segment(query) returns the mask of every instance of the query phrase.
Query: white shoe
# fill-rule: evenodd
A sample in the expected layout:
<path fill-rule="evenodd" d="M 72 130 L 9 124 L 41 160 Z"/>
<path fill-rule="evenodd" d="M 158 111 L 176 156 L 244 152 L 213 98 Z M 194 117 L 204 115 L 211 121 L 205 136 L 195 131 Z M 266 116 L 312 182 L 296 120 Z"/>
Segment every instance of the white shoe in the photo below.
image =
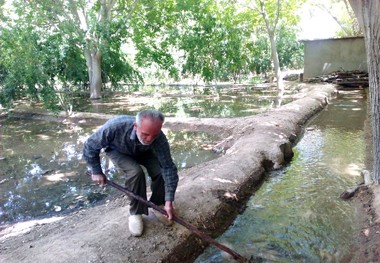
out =
<path fill-rule="evenodd" d="M 167 226 L 171 226 L 173 223 L 173 221 L 172 220 L 168 220 L 168 218 L 158 211 L 152 208 L 153 209 L 151 209 L 156 218 L 162 223 Z M 159 206 L 163 209 L 164 209 L 164 206 Z"/>
<path fill-rule="evenodd" d="M 138 237 L 142 235 L 143 231 L 143 224 L 142 215 L 130 215 L 129 218 L 129 230 L 130 232 L 133 236 Z"/>

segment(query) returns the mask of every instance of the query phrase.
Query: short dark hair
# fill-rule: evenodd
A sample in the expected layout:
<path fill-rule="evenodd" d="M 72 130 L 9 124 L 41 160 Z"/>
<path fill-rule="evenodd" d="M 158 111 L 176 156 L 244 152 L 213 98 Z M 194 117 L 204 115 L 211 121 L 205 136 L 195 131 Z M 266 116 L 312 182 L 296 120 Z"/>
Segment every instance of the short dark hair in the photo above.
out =
<path fill-rule="evenodd" d="M 136 115 L 136 122 L 137 126 L 140 126 L 143 119 L 148 118 L 155 121 L 161 121 L 161 123 L 163 123 L 165 119 L 164 115 L 159 111 L 152 109 L 147 109 L 149 110 L 144 110 L 140 112 Z"/>

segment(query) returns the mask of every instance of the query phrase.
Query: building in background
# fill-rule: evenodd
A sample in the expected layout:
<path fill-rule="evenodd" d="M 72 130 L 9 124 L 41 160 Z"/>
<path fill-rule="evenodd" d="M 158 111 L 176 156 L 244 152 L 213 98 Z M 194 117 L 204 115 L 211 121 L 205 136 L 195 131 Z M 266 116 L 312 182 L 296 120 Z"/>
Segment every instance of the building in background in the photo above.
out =
<path fill-rule="evenodd" d="M 304 46 L 304 67 L 303 80 L 306 81 L 312 78 L 323 75 L 327 75 L 334 72 L 341 71 L 359 71 L 368 72 L 366 57 L 365 43 L 363 37 L 349 37 L 345 38 L 318 39 L 312 40 L 303 40 Z"/>

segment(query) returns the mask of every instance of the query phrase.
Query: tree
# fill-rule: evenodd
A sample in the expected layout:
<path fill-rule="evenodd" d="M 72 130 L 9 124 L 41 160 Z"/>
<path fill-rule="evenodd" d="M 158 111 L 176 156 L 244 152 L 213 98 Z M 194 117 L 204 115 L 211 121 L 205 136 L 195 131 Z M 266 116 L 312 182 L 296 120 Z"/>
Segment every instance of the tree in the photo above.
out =
<path fill-rule="evenodd" d="M 75 41 L 75 45 L 79 46 L 83 53 L 86 62 L 91 99 L 97 99 L 101 97 L 102 82 L 102 70 L 101 65 L 103 53 L 108 50 L 107 46 L 112 42 L 109 39 L 120 37 L 117 32 L 111 31 L 114 21 L 112 12 L 116 6 L 117 0 L 111 0 L 90 1 L 76 0 L 60 1 L 46 0 L 39 1 L 30 1 L 26 2 L 22 1 L 18 3 L 19 13 L 25 18 L 32 17 L 32 25 L 41 27 L 49 32 L 53 35 L 58 33 L 65 35 L 70 39 Z M 132 12 L 136 3 L 131 3 L 131 8 L 124 12 Z"/>
<path fill-rule="evenodd" d="M 298 0 L 283 1 L 279 0 L 270 0 L 266 1 L 262 0 L 251 0 L 245 3 L 246 12 L 248 12 L 247 16 L 254 18 L 254 23 L 258 23 L 257 17 L 262 17 L 261 23 L 264 27 L 270 41 L 271 55 L 274 70 L 277 80 L 277 86 L 280 95 L 283 93 L 284 89 L 279 57 L 278 54 L 278 49 L 276 41 L 276 36 L 279 34 L 278 31 L 281 26 L 282 29 L 287 26 L 294 26 L 299 22 L 299 18 L 296 14 L 295 10 L 297 10 L 303 2 Z"/>
<path fill-rule="evenodd" d="M 278 25 L 272 35 L 272 42 L 276 43 L 271 46 L 264 20 L 260 14 L 258 9 L 246 4 L 237 5 L 235 1 L 209 1 L 203 1 L 189 11 L 187 26 L 183 27 L 183 33 L 179 47 L 184 53 L 184 63 L 183 72 L 195 76 L 199 75 L 206 81 L 220 80 L 224 81 L 232 79 L 236 82 L 240 80 L 242 75 L 251 73 L 256 74 L 265 74 L 273 69 L 273 64 L 289 66 L 295 65 L 299 66 L 299 53 L 304 51 L 298 43 L 294 28 L 297 19 L 290 16 L 285 19 L 282 10 Z M 285 58 L 279 58 L 277 53 L 286 54 Z M 271 6 L 271 10 L 277 7 L 276 2 L 272 1 L 274 6 Z M 274 64 L 272 53 L 276 54 Z M 277 51 L 273 52 L 271 47 L 275 47 Z M 295 5 L 291 8 L 296 9 L 299 5 Z M 280 86 L 283 81 L 280 77 Z"/>
<path fill-rule="evenodd" d="M 122 48 L 123 43 L 128 43 L 138 50 L 139 54 L 150 54 L 146 60 L 152 60 L 168 69 L 173 62 L 166 51 L 169 47 L 164 43 L 165 39 L 161 40 L 166 25 L 175 24 L 170 22 L 176 12 L 172 12 L 173 1 L 122 0 L 118 1 L 114 0 L 64 0 L 58 1 L 52 0 L 30 1 L 14 0 L 14 4 L 17 16 L 12 23 L 13 28 L 24 25 L 31 27 L 36 34 L 52 39 L 62 39 L 70 44 L 70 51 L 81 50 L 87 69 L 88 78 L 87 82 L 90 90 L 90 99 L 97 99 L 101 97 L 101 91 L 105 81 L 111 81 L 115 84 L 122 80 L 132 83 L 142 84 L 142 79 L 140 75 L 127 60 Z"/>
<path fill-rule="evenodd" d="M 19 99 L 23 97 L 29 97 L 30 100 L 36 100 L 40 98 L 53 109 L 57 103 L 57 99 L 54 95 L 54 90 L 52 87 L 51 77 L 49 74 L 55 65 L 54 58 L 49 56 L 47 51 L 50 47 L 36 44 L 40 41 L 39 35 L 34 32 L 31 27 L 20 28 L 12 30 L 2 27 L 0 39 L 0 79 L 2 84 L 0 96 L 0 103 L 4 106 L 9 106 L 13 99 Z M 48 66 L 43 62 L 45 57 L 52 62 Z"/>
<path fill-rule="evenodd" d="M 380 183 L 380 104 L 380 94 L 379 90 L 380 84 L 380 28 L 380 21 L 377 16 L 380 12 L 380 1 L 365 0 L 361 1 L 353 0 L 349 0 L 364 34 L 367 56 L 367 60 L 369 75 L 369 87 L 372 124 L 373 157 L 373 178 L 376 183 Z"/>
<path fill-rule="evenodd" d="M 232 79 L 237 82 L 240 76 L 247 68 L 249 57 L 246 44 L 249 37 L 249 33 L 244 26 L 243 21 L 236 14 L 236 8 L 228 2 L 221 1 L 219 2 L 206 0 L 194 5 L 186 18 L 187 20 L 182 29 L 183 32 L 178 49 L 183 50 L 184 56 L 183 74 L 192 74 L 193 77 L 198 75 L 207 82 L 215 80 L 227 80 Z"/>
<path fill-rule="evenodd" d="M 186 0 L 178 1 L 170 0 L 162 1 L 140 0 L 42 0 L 38 1 L 14 0 L 14 16 L 5 18 L 0 31 L 0 80 L 0 100 L 3 105 L 23 96 L 27 96 L 48 101 L 63 101 L 58 95 L 89 87 L 91 100 L 100 98 L 102 89 L 112 88 L 117 89 L 125 83 L 143 84 L 142 76 L 137 68 L 157 68 L 175 79 L 179 79 L 181 68 L 184 75 L 201 76 L 205 81 L 224 80 L 239 81 L 243 75 L 253 71 L 261 73 L 271 67 L 268 58 L 268 45 L 259 31 L 264 23 L 258 19 L 259 12 L 243 12 L 230 0 Z M 286 34 L 296 20 L 290 14 L 287 18 L 283 9 L 274 0 L 265 3 L 270 19 L 277 9 L 280 15 L 275 35 L 281 27 L 278 50 L 285 54 L 290 50 L 298 49 L 288 40 L 294 38 L 294 34 Z M 289 57 L 280 59 L 274 64 L 291 64 L 295 61 Z M 127 56 L 128 50 L 134 50 L 133 55 Z M 22 59 L 17 58 L 19 53 L 24 55 Z M 18 78 L 21 71 L 23 76 Z M 289 9 L 297 7 L 293 5 Z"/>

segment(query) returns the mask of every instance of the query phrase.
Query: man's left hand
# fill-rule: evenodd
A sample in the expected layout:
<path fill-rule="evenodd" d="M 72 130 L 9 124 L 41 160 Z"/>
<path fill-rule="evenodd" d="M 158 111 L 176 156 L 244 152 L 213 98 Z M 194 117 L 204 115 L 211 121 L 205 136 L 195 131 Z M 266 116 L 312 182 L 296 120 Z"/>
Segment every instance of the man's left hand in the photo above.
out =
<path fill-rule="evenodd" d="M 165 204 L 164 208 L 167 214 L 168 220 L 172 221 L 171 220 L 173 219 L 174 215 L 174 211 L 173 202 L 171 201 L 166 201 Z"/>

